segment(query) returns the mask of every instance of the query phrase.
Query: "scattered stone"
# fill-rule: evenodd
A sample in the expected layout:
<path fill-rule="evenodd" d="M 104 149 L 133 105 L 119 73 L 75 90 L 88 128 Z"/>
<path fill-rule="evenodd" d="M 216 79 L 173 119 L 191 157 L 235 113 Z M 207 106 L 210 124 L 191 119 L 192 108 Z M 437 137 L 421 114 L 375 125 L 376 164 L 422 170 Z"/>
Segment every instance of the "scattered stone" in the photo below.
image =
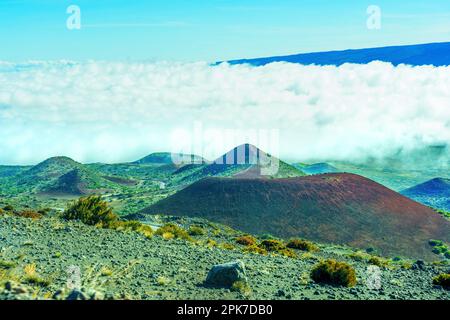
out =
<path fill-rule="evenodd" d="M 53 294 L 52 299 L 57 300 L 62 300 L 64 299 L 64 295 L 65 293 L 63 289 L 60 289 L 58 290 Z"/>
<path fill-rule="evenodd" d="M 286 295 L 284 291 L 280 289 L 280 291 L 279 289 L 276 295 L 279 297 L 284 297 Z"/>
<path fill-rule="evenodd" d="M 74 289 L 67 295 L 66 300 L 88 300 L 88 298 L 82 291 Z"/>
<path fill-rule="evenodd" d="M 27 294 L 28 292 L 27 288 L 24 287 L 19 284 L 12 281 L 9 281 L 5 283 L 5 289 L 11 293 L 17 295 L 23 294 Z"/>
<path fill-rule="evenodd" d="M 216 265 L 210 270 L 205 281 L 205 285 L 213 287 L 231 288 L 234 283 L 238 281 L 242 281 L 247 282 L 245 267 L 242 261 L 237 261 L 224 264 Z"/>

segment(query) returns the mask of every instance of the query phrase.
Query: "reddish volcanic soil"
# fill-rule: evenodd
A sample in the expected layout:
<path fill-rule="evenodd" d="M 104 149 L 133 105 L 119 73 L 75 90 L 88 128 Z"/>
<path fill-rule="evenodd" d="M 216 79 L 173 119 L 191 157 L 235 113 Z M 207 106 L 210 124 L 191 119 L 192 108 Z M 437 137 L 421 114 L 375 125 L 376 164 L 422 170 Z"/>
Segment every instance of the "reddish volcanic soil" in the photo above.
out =
<path fill-rule="evenodd" d="M 437 260 L 437 256 L 431 252 L 428 242 L 431 239 L 450 241 L 450 223 L 432 210 L 364 177 L 351 174 L 326 174 L 322 175 L 283 179 L 211 178 L 202 180 L 142 211 L 141 213 L 199 217 L 226 224 L 243 231 L 256 234 L 270 234 L 285 238 L 292 237 L 300 237 L 326 243 L 346 244 L 354 247 L 365 248 L 376 248 L 383 255 L 394 255 L 431 260 Z"/>

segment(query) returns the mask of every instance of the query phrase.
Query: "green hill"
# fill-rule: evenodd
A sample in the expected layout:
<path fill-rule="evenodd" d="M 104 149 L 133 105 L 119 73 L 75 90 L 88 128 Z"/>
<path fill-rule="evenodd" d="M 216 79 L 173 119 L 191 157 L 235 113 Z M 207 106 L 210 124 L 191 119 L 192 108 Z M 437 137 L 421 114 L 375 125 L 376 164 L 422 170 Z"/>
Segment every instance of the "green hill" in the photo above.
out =
<path fill-rule="evenodd" d="M 26 171 L 19 173 L 17 176 L 10 178 L 10 182 L 14 182 L 25 191 L 37 193 L 66 194 L 80 195 L 90 193 L 102 189 L 110 189 L 115 187 L 115 184 L 103 178 L 95 172 L 87 168 L 82 164 L 77 162 L 70 158 L 66 157 L 52 157 L 40 163 Z"/>
<path fill-rule="evenodd" d="M 302 171 L 290 165 L 250 144 L 244 144 L 234 148 L 218 158 L 213 163 L 203 165 L 193 164 L 181 167 L 174 174 L 174 178 L 186 183 L 191 183 L 207 177 L 229 177 L 266 178 L 283 178 L 303 176 L 305 175 Z"/>

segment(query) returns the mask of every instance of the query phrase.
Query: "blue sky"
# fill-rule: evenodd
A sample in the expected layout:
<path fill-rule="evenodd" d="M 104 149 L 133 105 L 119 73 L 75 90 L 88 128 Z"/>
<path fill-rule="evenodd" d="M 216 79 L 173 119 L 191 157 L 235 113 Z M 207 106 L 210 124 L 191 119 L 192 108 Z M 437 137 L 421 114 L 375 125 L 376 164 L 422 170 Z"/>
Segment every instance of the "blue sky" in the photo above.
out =
<path fill-rule="evenodd" d="M 51 0 L 0 0 L 0 60 L 23 61 L 32 59 L 45 60 L 67 59 L 76 60 L 98 59 L 105 60 L 170 60 L 193 61 L 202 60 L 211 61 L 240 58 L 280 55 L 316 51 L 404 44 L 450 41 L 450 1 L 379 1 L 350 0 L 346 1 L 312 0 L 280 0 L 276 1 L 260 0 L 157 0 L 75 0 L 71 1 Z M 366 26 L 367 15 L 366 10 L 370 4 L 378 5 L 382 11 L 382 30 L 368 30 Z M 66 27 L 67 7 L 73 3 L 81 8 L 82 29 L 69 31 Z"/>

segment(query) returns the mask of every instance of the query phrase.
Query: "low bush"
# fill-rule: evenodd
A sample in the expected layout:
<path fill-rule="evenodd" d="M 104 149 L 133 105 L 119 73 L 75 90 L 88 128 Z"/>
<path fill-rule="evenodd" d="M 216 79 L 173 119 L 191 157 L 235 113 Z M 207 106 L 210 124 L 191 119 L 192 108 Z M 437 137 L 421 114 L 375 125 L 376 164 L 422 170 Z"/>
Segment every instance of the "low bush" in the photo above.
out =
<path fill-rule="evenodd" d="M 239 244 L 246 246 L 249 246 L 256 245 L 257 241 L 256 238 L 250 235 L 243 235 L 245 236 L 241 236 L 237 238 L 236 237 L 236 242 Z"/>
<path fill-rule="evenodd" d="M 379 266 L 377 267 L 383 268 L 387 266 L 388 266 L 389 262 L 381 257 L 373 256 L 369 258 L 368 263 L 372 265 Z"/>
<path fill-rule="evenodd" d="M 33 210 L 28 209 L 26 210 L 20 211 L 15 213 L 16 216 L 32 219 L 38 219 L 42 218 L 42 214 Z"/>
<path fill-rule="evenodd" d="M 279 240 L 274 240 L 270 239 L 272 240 L 263 240 L 258 246 L 270 252 L 275 252 L 280 251 L 286 248 L 286 247 L 283 242 L 282 242 Z"/>
<path fill-rule="evenodd" d="M 235 246 L 229 243 L 222 243 L 218 246 L 222 249 L 227 250 L 234 250 L 235 248 Z"/>
<path fill-rule="evenodd" d="M 355 251 L 357 252 L 353 252 L 347 255 L 350 258 L 355 261 L 368 261 L 371 257 L 371 255 L 365 252 L 361 251 Z"/>
<path fill-rule="evenodd" d="M 26 283 L 42 287 L 46 287 L 50 285 L 50 281 L 47 279 L 40 277 L 36 271 L 36 265 L 34 264 L 29 264 L 24 267 L 24 272 L 25 274 L 23 279 L 25 283 Z"/>
<path fill-rule="evenodd" d="M 13 206 L 9 205 L 7 205 L 2 209 L 5 211 L 13 212 L 14 210 Z"/>
<path fill-rule="evenodd" d="M 164 236 L 163 235 L 168 233 L 173 235 L 173 238 L 186 240 L 189 241 L 193 241 L 193 240 L 188 233 L 188 232 L 179 226 L 173 223 L 167 223 L 159 228 L 156 232 L 156 235 Z"/>
<path fill-rule="evenodd" d="M 433 284 L 436 285 L 442 286 L 444 289 L 449 290 L 450 290 L 450 274 L 441 274 L 433 278 Z"/>
<path fill-rule="evenodd" d="M 87 196 L 89 197 L 84 197 L 69 205 L 67 209 L 63 213 L 63 218 L 67 220 L 77 220 L 82 222 L 88 225 L 94 225 L 106 228 L 115 227 L 114 224 L 117 224 L 118 216 L 112 212 L 112 208 L 109 207 L 108 203 L 102 200 L 100 196 Z"/>
<path fill-rule="evenodd" d="M 442 255 L 447 258 L 450 258 L 450 250 L 446 243 L 440 240 L 430 240 L 429 242 L 430 246 L 432 246 L 433 247 L 432 252 L 438 255 Z"/>
<path fill-rule="evenodd" d="M 313 242 L 301 239 L 290 239 L 286 245 L 287 248 L 310 252 L 317 251 L 319 250 L 319 247 L 313 243 Z"/>
<path fill-rule="evenodd" d="M 188 230 L 188 234 L 192 236 L 201 236 L 206 234 L 206 230 L 201 227 L 196 225 L 191 225 Z"/>
<path fill-rule="evenodd" d="M 217 242 L 215 240 L 209 239 L 208 239 L 206 243 L 206 247 L 211 248 L 213 248 L 217 246 Z"/>
<path fill-rule="evenodd" d="M 120 230 L 122 229 L 126 231 L 129 230 L 134 231 L 141 234 L 147 238 L 151 238 L 153 235 L 153 229 L 148 225 L 142 223 L 138 221 L 118 221 L 109 226 L 115 229 Z"/>
<path fill-rule="evenodd" d="M 311 272 L 311 277 L 315 282 L 320 283 L 324 283 L 339 286 L 351 287 L 355 286 L 357 282 L 356 277 L 356 273 L 353 267 L 348 264 L 344 262 L 339 262 L 333 259 L 329 259 L 321 262 L 315 266 Z"/>
<path fill-rule="evenodd" d="M 441 246 L 443 245 L 443 241 L 439 240 L 435 240 L 431 239 L 433 240 L 429 240 L 429 244 L 434 247 L 437 246 Z"/>
<path fill-rule="evenodd" d="M 450 219 L 450 212 L 449 212 L 442 210 L 436 210 L 437 212 L 438 213 L 445 217 L 446 218 Z"/>
<path fill-rule="evenodd" d="M 250 287 L 246 281 L 238 281 L 234 282 L 231 288 L 231 291 L 238 292 L 242 294 L 242 295 L 246 297 L 251 295 L 252 291 Z"/>
<path fill-rule="evenodd" d="M 160 276 L 156 279 L 156 283 L 160 286 L 166 286 L 170 285 L 172 281 L 171 280 L 170 278 L 164 276 Z"/>
<path fill-rule="evenodd" d="M 256 245 L 249 245 L 251 246 L 246 246 L 243 251 L 245 253 L 251 253 L 263 255 L 267 255 L 267 250 L 264 249 Z"/>
<path fill-rule="evenodd" d="M 16 265 L 16 263 L 11 261 L 0 260 L 0 269 L 11 269 L 15 267 Z"/>
<path fill-rule="evenodd" d="M 175 238 L 175 235 L 173 233 L 169 232 L 166 232 L 161 235 L 163 239 L 167 240 L 171 240 Z"/>
<path fill-rule="evenodd" d="M 262 234 L 264 235 L 260 236 L 260 239 L 265 240 L 278 240 L 278 238 L 270 234 Z"/>
<path fill-rule="evenodd" d="M 288 257 L 295 258 L 296 256 L 295 252 L 291 249 L 286 247 L 284 243 L 282 241 L 278 240 L 263 240 L 259 245 L 260 248 L 266 250 L 267 252 L 271 252 L 279 254 Z"/>
<path fill-rule="evenodd" d="M 109 207 L 108 203 L 102 200 L 100 196 L 90 196 L 88 197 L 84 197 L 69 205 L 69 207 L 63 212 L 62 217 L 67 220 L 77 220 L 88 225 L 93 225 L 102 228 L 112 229 L 120 231 L 133 231 L 141 234 L 147 238 L 151 238 L 153 235 L 153 229 L 149 226 L 138 221 L 121 221 L 117 215 L 113 212 L 111 207 Z"/>

